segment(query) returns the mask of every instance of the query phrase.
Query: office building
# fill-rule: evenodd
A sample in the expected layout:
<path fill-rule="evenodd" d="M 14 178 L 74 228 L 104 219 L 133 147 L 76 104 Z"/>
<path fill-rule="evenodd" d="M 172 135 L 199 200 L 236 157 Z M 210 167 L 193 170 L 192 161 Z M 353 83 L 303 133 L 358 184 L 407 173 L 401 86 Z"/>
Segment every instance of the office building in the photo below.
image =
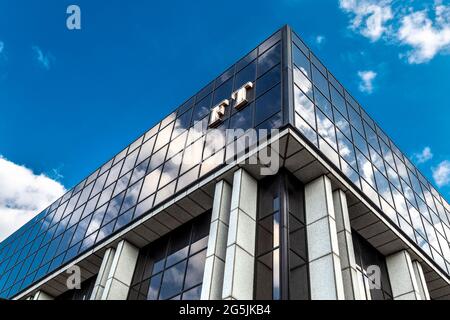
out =
<path fill-rule="evenodd" d="M 14 299 L 149 299 L 412 299 L 445 299 L 450 297 L 450 205 L 292 30 L 286 26 L 276 32 L 120 152 L 0 244 L 0 297 Z M 78 267 L 82 281 L 79 289 L 72 289 L 68 284 L 69 277 L 77 275 Z"/>

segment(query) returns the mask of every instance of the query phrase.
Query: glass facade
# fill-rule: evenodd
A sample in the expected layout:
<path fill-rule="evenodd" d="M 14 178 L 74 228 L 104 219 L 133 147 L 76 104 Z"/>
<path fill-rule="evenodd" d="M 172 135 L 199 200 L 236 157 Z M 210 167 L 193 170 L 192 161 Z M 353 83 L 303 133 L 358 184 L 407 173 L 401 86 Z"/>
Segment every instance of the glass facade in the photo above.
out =
<path fill-rule="evenodd" d="M 235 155 L 235 151 L 217 143 L 216 136 L 208 136 L 207 131 L 211 108 L 218 104 L 247 82 L 255 83 L 247 95 L 248 103 L 238 110 L 231 105 L 217 129 L 224 133 L 226 128 L 279 128 L 282 124 L 282 34 L 281 29 L 211 82 L 177 109 L 56 201 L 0 244 L 0 297 L 11 297 L 88 250 L 105 239 L 197 181 L 213 172 L 225 159 Z"/>
<path fill-rule="evenodd" d="M 449 248 L 450 230 L 450 206 L 445 200 L 380 128 L 306 46 L 296 34 L 292 32 L 293 88 L 295 115 L 294 126 L 317 148 L 365 195 L 426 254 L 434 260 L 446 274 L 450 274 L 450 252 Z"/>
<path fill-rule="evenodd" d="M 268 129 L 292 125 L 332 163 L 430 257 L 448 274 L 450 266 L 449 240 L 450 236 L 450 206 L 313 54 L 289 28 L 282 28 L 211 82 L 164 119 L 158 123 L 0 244 L 0 297 L 8 298 L 12 297 L 100 243 L 198 181 L 223 166 L 225 160 L 236 155 L 228 147 L 232 142 L 210 134 L 207 129 L 210 117 L 210 110 L 248 82 L 254 85 L 247 93 L 248 102 L 241 108 L 234 108 L 232 100 L 217 128 L 224 136 L 226 128 L 247 128 Z M 285 101 L 293 101 L 293 108 Z M 269 215 L 276 216 L 276 209 Z M 276 254 L 276 245 L 271 250 Z"/>
<path fill-rule="evenodd" d="M 358 279 L 362 297 L 367 300 L 392 300 L 392 292 L 387 270 L 385 257 L 363 238 L 354 231 L 352 233 L 352 239 L 354 248 L 357 271 L 359 279 Z M 380 273 L 380 286 L 378 287 L 372 280 L 373 273 L 368 268 L 372 266 L 378 266 Z"/>
<path fill-rule="evenodd" d="M 290 174 L 284 171 L 279 174 L 263 179 L 259 184 L 256 253 L 255 282 L 255 299 L 274 300 L 284 299 L 297 300 L 305 300 L 309 298 L 309 293 L 306 232 L 305 223 L 303 187 L 297 179 Z"/>
<path fill-rule="evenodd" d="M 67 291 L 61 295 L 55 298 L 57 300 L 90 300 L 90 298 L 94 288 L 97 276 L 95 275 L 87 279 L 81 283 L 80 288 L 81 289 L 72 289 Z"/>
<path fill-rule="evenodd" d="M 199 300 L 201 292 L 208 239 L 211 217 L 211 213 L 205 213 L 191 222 L 184 225 L 162 238 L 141 249 L 132 282 L 128 299 L 133 300 Z"/>

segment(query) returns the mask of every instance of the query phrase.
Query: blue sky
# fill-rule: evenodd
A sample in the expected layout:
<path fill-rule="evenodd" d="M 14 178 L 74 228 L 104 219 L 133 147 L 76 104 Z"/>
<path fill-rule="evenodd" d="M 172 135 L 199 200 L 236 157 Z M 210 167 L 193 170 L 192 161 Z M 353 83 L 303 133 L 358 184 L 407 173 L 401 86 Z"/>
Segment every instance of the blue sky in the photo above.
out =
<path fill-rule="evenodd" d="M 447 1 L 331 0 L 228 1 L 127 1 L 43 0 L 39 1 L 3 0 L 0 5 L 0 237 L 25 221 L 64 190 L 70 188 L 167 114 L 231 64 L 284 24 L 290 24 L 403 151 L 409 154 L 425 175 L 437 185 L 446 198 L 450 200 L 450 101 L 447 96 L 450 90 L 450 5 Z M 81 7 L 81 30 L 67 30 L 66 25 L 66 9 L 71 3 Z"/>

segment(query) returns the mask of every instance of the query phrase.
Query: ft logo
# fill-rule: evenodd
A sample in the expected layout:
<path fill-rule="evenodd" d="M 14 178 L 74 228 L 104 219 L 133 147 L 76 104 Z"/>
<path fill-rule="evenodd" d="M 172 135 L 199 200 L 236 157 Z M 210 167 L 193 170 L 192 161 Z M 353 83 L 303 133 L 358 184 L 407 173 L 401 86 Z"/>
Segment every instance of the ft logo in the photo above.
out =
<path fill-rule="evenodd" d="M 70 5 L 67 7 L 66 14 L 70 15 L 66 18 L 66 25 L 69 30 L 80 30 L 81 28 L 81 10 L 79 6 L 77 5 Z"/>

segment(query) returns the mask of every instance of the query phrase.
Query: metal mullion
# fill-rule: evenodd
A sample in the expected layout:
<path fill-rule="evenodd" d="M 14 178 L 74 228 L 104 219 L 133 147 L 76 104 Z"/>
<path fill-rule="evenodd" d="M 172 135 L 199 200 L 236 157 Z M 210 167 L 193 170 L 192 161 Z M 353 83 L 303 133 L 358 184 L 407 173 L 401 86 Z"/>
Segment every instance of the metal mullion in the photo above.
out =
<path fill-rule="evenodd" d="M 288 178 L 284 171 L 279 175 L 279 181 L 280 211 L 280 262 L 279 260 L 280 268 L 279 266 L 280 274 L 280 299 L 285 300 L 289 300 L 289 273 L 290 269 L 289 256 L 289 203 L 287 190 Z"/>

